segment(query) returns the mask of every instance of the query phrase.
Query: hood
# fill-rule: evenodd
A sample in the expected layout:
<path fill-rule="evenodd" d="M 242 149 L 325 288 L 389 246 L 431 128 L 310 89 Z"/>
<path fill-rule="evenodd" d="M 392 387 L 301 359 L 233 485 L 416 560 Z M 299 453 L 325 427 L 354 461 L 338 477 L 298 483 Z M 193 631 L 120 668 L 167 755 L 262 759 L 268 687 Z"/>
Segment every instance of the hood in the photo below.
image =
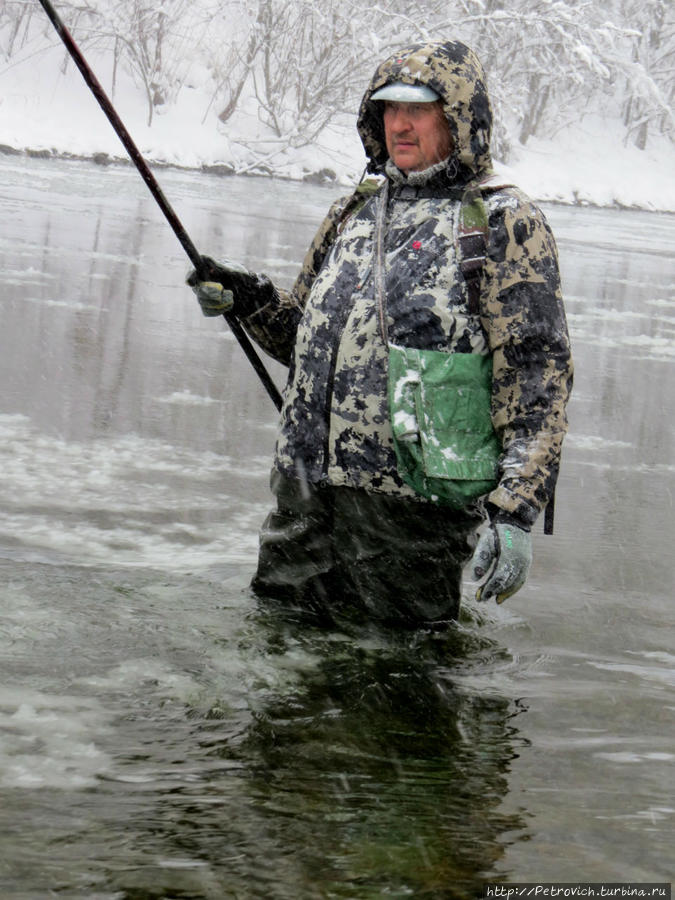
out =
<path fill-rule="evenodd" d="M 440 96 L 454 142 L 451 160 L 456 163 L 457 177 L 464 179 L 490 173 L 492 166 L 489 146 L 492 126 L 492 115 L 483 67 L 474 52 L 467 46 L 455 40 L 412 45 L 401 50 L 379 65 L 361 102 L 357 123 L 357 128 L 369 161 L 368 170 L 372 172 L 381 170 L 388 158 L 382 120 L 382 101 L 371 101 L 372 94 L 389 82 L 399 81 L 410 84 L 426 84 Z"/>

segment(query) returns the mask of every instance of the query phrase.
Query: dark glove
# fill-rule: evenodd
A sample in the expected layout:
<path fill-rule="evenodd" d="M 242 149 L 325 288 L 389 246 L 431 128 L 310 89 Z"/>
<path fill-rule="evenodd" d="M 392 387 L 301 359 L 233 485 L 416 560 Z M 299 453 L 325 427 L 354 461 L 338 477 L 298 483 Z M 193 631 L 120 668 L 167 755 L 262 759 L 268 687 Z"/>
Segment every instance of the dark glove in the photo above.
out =
<path fill-rule="evenodd" d="M 253 273 L 237 263 L 226 261 L 218 263 L 209 257 L 201 256 L 202 266 L 199 272 L 192 270 L 186 278 L 186 283 L 195 291 L 204 315 L 213 316 L 232 310 L 239 316 L 251 314 L 275 296 L 276 290 L 267 276 Z M 213 286 L 218 284 L 223 290 L 221 295 Z"/>
<path fill-rule="evenodd" d="M 532 560 L 532 545 L 530 532 L 512 523 L 503 521 L 494 521 L 480 537 L 469 565 L 472 577 L 477 581 L 483 581 L 476 591 L 476 600 L 487 601 L 494 596 L 498 605 L 518 591 L 525 583 Z"/>

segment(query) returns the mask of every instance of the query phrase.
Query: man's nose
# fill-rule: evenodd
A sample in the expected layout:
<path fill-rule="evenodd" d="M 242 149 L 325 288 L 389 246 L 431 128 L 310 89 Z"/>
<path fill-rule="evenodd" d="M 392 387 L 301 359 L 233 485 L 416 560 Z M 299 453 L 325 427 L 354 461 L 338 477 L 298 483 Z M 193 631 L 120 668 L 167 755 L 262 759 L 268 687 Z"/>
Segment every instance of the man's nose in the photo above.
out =
<path fill-rule="evenodd" d="M 390 111 L 390 118 L 389 122 L 391 130 L 398 132 L 404 132 L 410 130 L 412 121 L 408 112 L 403 108 L 399 107 Z"/>

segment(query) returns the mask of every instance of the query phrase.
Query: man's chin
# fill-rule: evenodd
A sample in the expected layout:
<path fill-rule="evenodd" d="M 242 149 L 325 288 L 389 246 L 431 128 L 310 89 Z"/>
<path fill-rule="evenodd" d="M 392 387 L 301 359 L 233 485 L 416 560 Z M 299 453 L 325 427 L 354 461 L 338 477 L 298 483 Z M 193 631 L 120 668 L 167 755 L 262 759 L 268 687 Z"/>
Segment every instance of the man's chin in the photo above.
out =
<path fill-rule="evenodd" d="M 394 154 L 393 161 L 398 168 L 407 173 L 408 172 L 416 170 L 420 167 L 420 159 L 414 154 L 401 153 L 397 154 Z"/>

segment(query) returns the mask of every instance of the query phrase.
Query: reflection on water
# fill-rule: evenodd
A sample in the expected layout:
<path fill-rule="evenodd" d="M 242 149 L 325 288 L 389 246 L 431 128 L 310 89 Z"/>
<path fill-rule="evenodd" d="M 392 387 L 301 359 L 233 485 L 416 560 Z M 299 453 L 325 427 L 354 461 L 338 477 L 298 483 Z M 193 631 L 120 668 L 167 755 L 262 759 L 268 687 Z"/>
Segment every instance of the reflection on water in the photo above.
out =
<path fill-rule="evenodd" d="M 292 690 L 271 692 L 257 709 L 243 740 L 233 753 L 227 743 L 216 751 L 224 757 L 245 760 L 252 776 L 248 789 L 262 821 L 256 828 L 272 841 L 266 858 L 290 857 L 298 871 L 300 896 L 308 895 L 311 885 L 322 884 L 322 894 L 351 897 L 357 885 L 364 897 L 381 892 L 415 896 L 449 896 L 472 896 L 502 854 L 502 834 L 523 828 L 519 816 L 500 814 L 497 807 L 507 788 L 506 773 L 514 753 L 510 703 L 498 694 L 481 695 L 457 688 L 452 677 L 453 658 L 470 665 L 471 640 L 459 631 L 443 638 L 392 639 L 377 646 L 312 637 L 311 632 L 280 634 L 275 628 L 271 650 L 282 664 L 285 657 L 311 650 L 316 664 L 299 674 Z"/>
<path fill-rule="evenodd" d="M 133 170 L 0 157 L 0 341 L 0 829 L 3 835 L 0 896 L 28 900 L 56 896 L 102 900 L 247 897 L 475 897 L 485 881 L 666 880 L 672 873 L 675 766 L 672 537 L 675 442 L 673 419 L 675 323 L 674 217 L 583 209 L 548 209 L 559 243 L 577 373 L 552 539 L 535 532 L 535 560 L 527 587 L 503 607 L 475 609 L 467 596 L 464 621 L 445 636 L 319 632 L 256 610 L 246 587 L 255 563 L 258 528 L 269 506 L 268 471 L 276 427 L 274 409 L 222 322 L 203 319 L 183 281 L 189 264 Z M 224 179 L 165 171 L 160 181 L 200 249 L 239 260 L 288 285 L 335 190 L 257 179 Z M 281 387 L 284 372 L 266 362 Z"/>
<path fill-rule="evenodd" d="M 38 898 L 45 885 L 68 896 L 144 898 L 167 897 L 314 897 L 397 896 L 472 897 L 489 878 L 507 843 L 524 832 L 523 816 L 498 809 L 508 787 L 507 774 L 522 742 L 514 725 L 518 705 L 495 691 L 475 691 L 460 682 L 477 669 L 484 674 L 511 663 L 494 641 L 478 636 L 470 620 L 447 635 L 360 632 L 328 634 L 255 610 L 236 573 L 215 583 L 202 578 L 150 576 L 148 572 L 73 569 L 17 564 L 9 567 L 13 650 L 2 658 L 7 677 L 1 697 L 0 727 L 9 738 L 0 752 L 6 861 L 1 884 Z M 65 659 L 57 648 L 72 644 L 74 632 L 83 645 Z"/>

